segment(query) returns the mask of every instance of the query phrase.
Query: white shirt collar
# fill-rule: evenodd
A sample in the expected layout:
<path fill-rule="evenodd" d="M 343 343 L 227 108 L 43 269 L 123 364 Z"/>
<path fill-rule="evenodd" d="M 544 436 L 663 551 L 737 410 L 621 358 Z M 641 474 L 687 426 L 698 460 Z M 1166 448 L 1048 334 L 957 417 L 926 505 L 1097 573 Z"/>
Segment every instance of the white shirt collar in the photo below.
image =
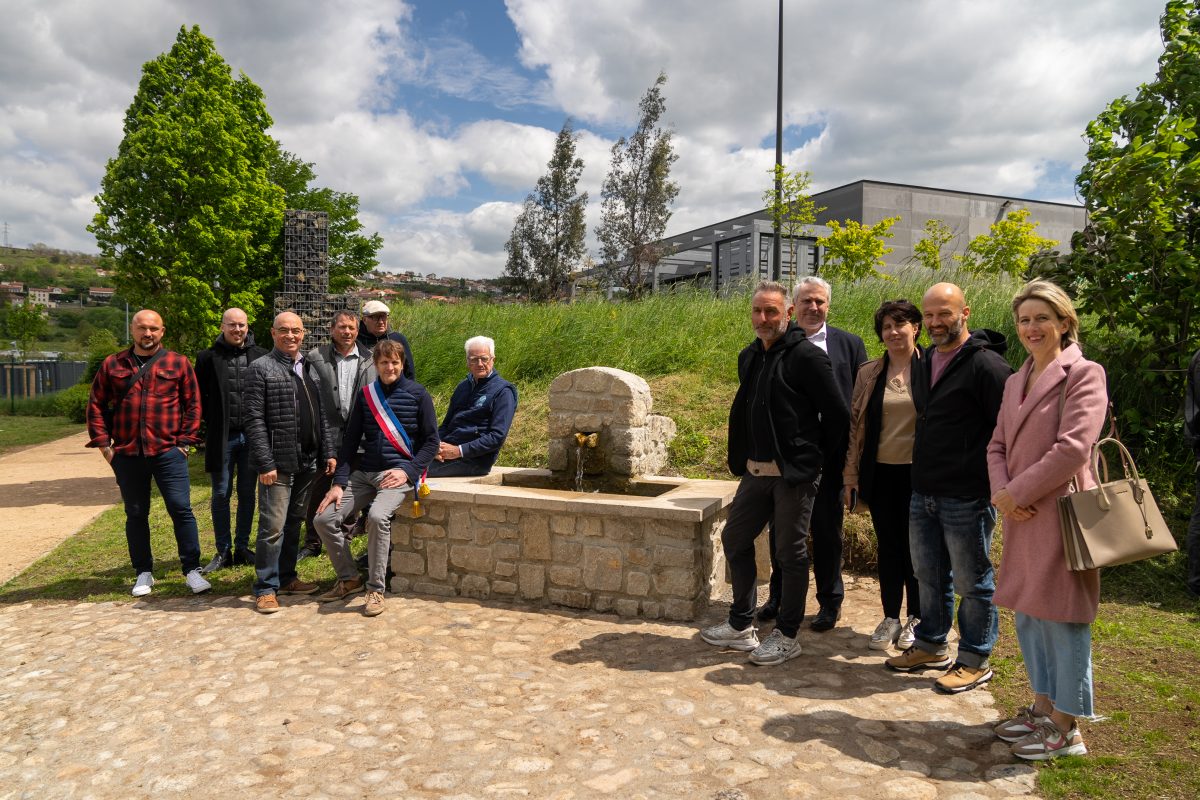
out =
<path fill-rule="evenodd" d="M 823 324 L 819 330 L 810 336 L 807 336 L 808 341 L 827 352 L 827 324 Z"/>

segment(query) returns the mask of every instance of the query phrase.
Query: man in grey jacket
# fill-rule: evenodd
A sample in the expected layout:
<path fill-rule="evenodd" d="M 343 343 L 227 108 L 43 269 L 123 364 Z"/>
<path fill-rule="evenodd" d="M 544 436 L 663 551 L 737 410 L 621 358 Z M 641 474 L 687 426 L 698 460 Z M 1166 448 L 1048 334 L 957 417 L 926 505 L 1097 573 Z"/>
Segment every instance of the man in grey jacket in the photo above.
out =
<path fill-rule="evenodd" d="M 359 328 L 357 315 L 351 310 L 338 310 L 334 315 L 331 327 L 331 343 L 311 349 L 307 356 L 307 369 L 317 374 L 320 380 L 323 411 L 331 432 L 334 454 L 340 451 L 343 432 L 353 404 L 364 387 L 377 378 L 370 350 L 356 340 Z M 333 475 L 324 473 L 317 476 L 310 490 L 308 507 L 305 519 L 305 538 L 296 560 L 317 556 L 321 551 L 321 540 L 313 525 L 316 509 L 331 485 Z M 346 521 L 348 539 L 353 528 L 354 519 Z"/>
<path fill-rule="evenodd" d="M 275 348 L 250 365 L 245 396 L 246 432 L 251 452 L 251 463 L 258 474 L 260 511 L 256 552 L 256 579 L 254 585 L 256 610 L 267 615 L 280 609 L 276 594 L 311 594 L 318 585 L 301 581 L 295 571 L 299 534 L 307 506 L 309 490 L 319 470 L 331 475 L 337 465 L 328 423 L 322 409 L 320 378 L 315 372 L 305 370 L 301 347 L 305 333 L 301 317 L 288 311 L 277 315 L 270 330 Z"/>

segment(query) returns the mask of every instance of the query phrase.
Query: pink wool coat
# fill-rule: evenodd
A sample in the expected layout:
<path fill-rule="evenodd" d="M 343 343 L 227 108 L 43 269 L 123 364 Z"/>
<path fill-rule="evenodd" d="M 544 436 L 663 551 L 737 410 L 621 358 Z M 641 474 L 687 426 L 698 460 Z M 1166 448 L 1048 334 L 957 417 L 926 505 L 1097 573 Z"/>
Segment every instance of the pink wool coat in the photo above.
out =
<path fill-rule="evenodd" d="M 1033 366 L 1032 357 L 1007 380 L 997 422 L 987 453 L 992 493 L 1006 488 L 1018 506 L 1036 508 L 1035 517 L 1022 523 L 1005 516 L 1003 527 L 1003 554 L 993 603 L 1039 618 L 1062 622 L 1089 623 L 1095 619 L 1099 597 L 1099 570 L 1073 572 L 1067 569 L 1061 541 L 1056 500 L 1068 492 L 1070 479 L 1075 476 L 1081 489 L 1096 485 L 1090 473 L 1090 452 L 1103 424 L 1108 401 L 1105 372 L 1101 366 L 1084 358 L 1077 344 L 1071 344 L 1043 371 L 1023 402 L 1020 395 Z M 1064 409 L 1060 419 L 1058 407 L 1064 380 L 1067 388 Z"/>

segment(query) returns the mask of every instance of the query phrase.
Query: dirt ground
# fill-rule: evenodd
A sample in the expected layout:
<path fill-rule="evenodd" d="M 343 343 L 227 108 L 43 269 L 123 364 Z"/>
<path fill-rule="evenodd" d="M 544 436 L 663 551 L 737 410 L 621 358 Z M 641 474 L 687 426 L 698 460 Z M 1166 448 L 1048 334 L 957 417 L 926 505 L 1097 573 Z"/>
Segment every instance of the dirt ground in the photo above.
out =
<path fill-rule="evenodd" d="M 9 580 L 89 523 L 103 511 L 120 500 L 119 491 L 110 468 L 97 450 L 84 448 L 88 438 L 85 432 L 0 457 L 0 584 Z"/>

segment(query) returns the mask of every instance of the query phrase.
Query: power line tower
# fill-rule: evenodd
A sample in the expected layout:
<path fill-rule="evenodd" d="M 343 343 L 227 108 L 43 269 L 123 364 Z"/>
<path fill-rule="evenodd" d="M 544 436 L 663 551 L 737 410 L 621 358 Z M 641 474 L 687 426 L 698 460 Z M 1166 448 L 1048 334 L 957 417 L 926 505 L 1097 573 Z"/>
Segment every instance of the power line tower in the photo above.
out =
<path fill-rule="evenodd" d="M 3 224 L 4 248 L 7 249 L 10 247 L 9 242 L 9 238 L 8 234 L 9 226 L 6 220 Z"/>

